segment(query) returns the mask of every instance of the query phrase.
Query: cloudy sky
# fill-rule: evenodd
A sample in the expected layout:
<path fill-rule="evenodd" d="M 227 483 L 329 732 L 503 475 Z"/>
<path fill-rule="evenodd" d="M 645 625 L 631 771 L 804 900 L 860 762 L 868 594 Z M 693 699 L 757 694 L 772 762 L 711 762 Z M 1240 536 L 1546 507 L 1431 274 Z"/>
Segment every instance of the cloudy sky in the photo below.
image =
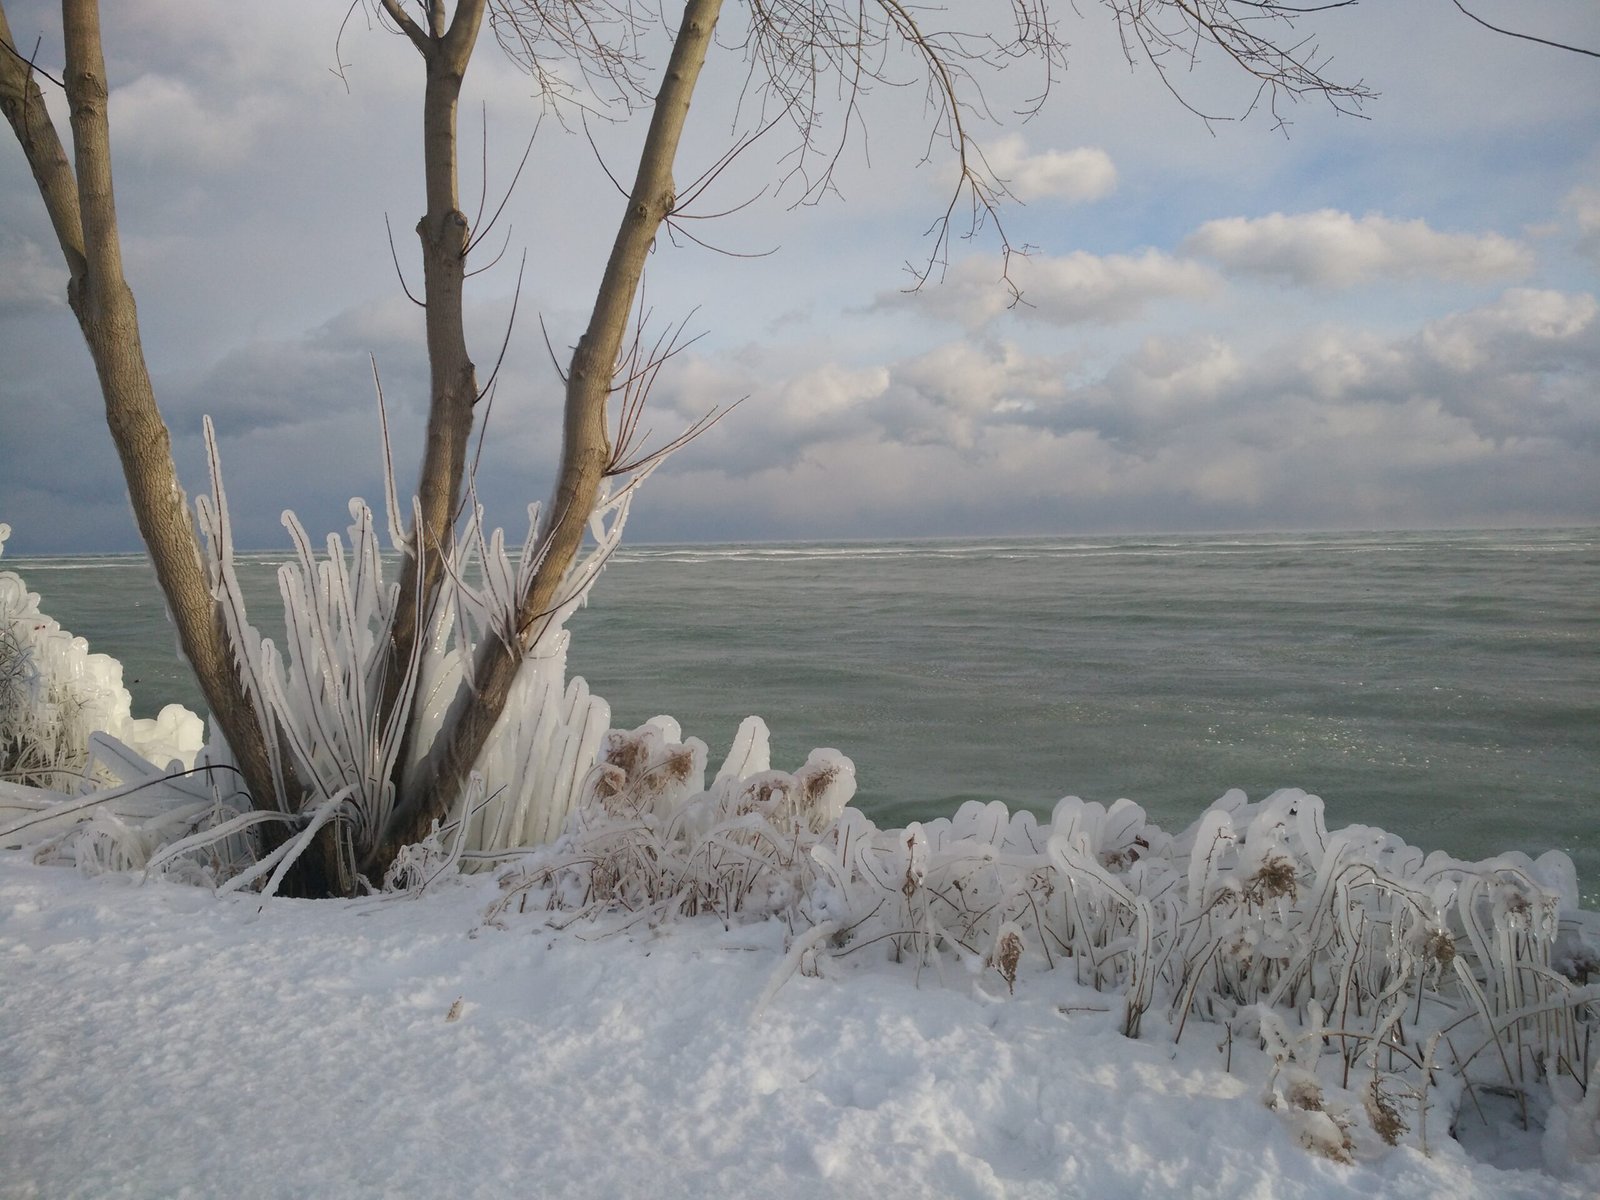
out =
<path fill-rule="evenodd" d="M 629 528 L 637 540 L 819 538 L 962 534 L 1549 525 L 1600 521 L 1600 61 L 1490 34 L 1444 1 L 1373 2 L 1307 17 L 1332 76 L 1380 92 L 1355 119 L 1314 100 L 1242 121 L 1203 121 L 1182 107 L 1148 64 L 1129 65 L 1104 7 L 1056 5 L 1071 64 L 1033 120 L 1012 115 L 1040 86 L 1025 64 L 986 80 L 992 117 L 971 130 L 1016 197 L 1003 213 L 1023 304 L 1010 305 L 992 228 L 953 242 L 943 276 L 912 292 L 905 264 L 926 262 L 952 168 L 929 142 L 920 88 L 877 87 L 865 100 L 866 134 L 848 139 L 833 195 L 810 207 L 784 173 L 795 145 L 776 129 L 707 192 L 701 212 L 750 205 L 691 231 L 742 258 L 662 241 L 646 277 L 655 329 L 680 321 L 699 339 L 661 374 L 646 423 L 666 437 L 714 405 L 746 402 L 650 480 Z M 280 511 L 294 507 L 311 529 L 343 528 L 348 496 L 381 497 L 381 451 L 368 355 L 381 368 L 403 486 L 415 473 L 425 395 L 419 312 L 398 289 L 383 226 L 388 214 L 406 273 L 416 287 L 421 66 L 408 42 L 357 14 L 339 38 L 343 4 L 297 0 L 255 6 L 143 0 L 107 6 L 107 50 L 124 250 L 158 390 L 191 492 L 201 485 L 200 416 L 216 420 L 241 545 L 281 546 Z M 65 274 L 20 150 L 0 146 L 0 510 L 14 553 L 117 550 L 137 546 L 87 354 L 64 302 Z M 497 356 L 524 248 L 523 295 L 479 463 L 479 489 L 494 522 L 518 528 L 550 484 L 559 394 L 538 321 L 560 351 L 580 332 L 621 203 L 580 129 L 546 119 L 499 228 L 511 232 L 506 259 L 469 283 L 470 343 L 483 372 Z M 463 139 L 478 144 L 486 115 L 491 210 L 541 112 L 530 85 L 486 37 L 469 74 Z M 744 6 L 731 6 L 697 100 L 678 174 L 681 186 L 715 161 L 740 123 Z M 1585 0 L 1478 0 L 1468 6 L 1495 23 L 1600 49 L 1600 7 Z M 1231 64 L 1205 60 L 1168 78 L 1191 104 L 1225 118 L 1244 113 L 1254 90 Z M 6 0 L 15 37 L 59 65 L 56 5 Z M 644 131 L 638 118 L 594 129 L 601 157 L 620 176 Z M 464 171 L 465 208 L 475 212 L 484 172 L 475 149 Z M 976 24 L 996 5 L 960 5 L 940 22 Z M 890 56 L 888 74 L 910 79 L 910 59 Z"/>

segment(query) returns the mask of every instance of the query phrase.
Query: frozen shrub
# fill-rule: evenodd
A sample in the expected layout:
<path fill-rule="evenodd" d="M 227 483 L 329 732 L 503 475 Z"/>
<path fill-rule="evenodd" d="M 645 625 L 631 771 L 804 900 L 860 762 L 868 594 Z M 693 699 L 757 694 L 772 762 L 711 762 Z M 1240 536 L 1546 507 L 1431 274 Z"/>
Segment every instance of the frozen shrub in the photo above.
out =
<path fill-rule="evenodd" d="M 730 921 L 782 915 L 796 921 L 819 868 L 811 851 L 854 792 L 854 764 L 835 751 L 815 751 L 793 775 L 768 768 L 767 731 L 757 717 L 744 722 L 727 759 L 708 788 L 705 784 L 707 747 L 699 739 L 682 740 L 676 721 L 660 716 L 632 731 L 610 730 L 563 836 L 549 849 L 501 876 L 506 892 L 497 912 L 525 905 L 530 894 L 542 894 L 548 906 L 590 912 L 616 907 L 656 921 L 705 913 Z"/>
<path fill-rule="evenodd" d="M 1239 791 L 1226 793 L 1181 835 L 1167 835 L 1129 800 L 1106 806 L 1068 796 L 1045 823 L 997 803 L 966 803 L 952 817 L 883 830 L 848 805 L 854 770 L 834 751 L 817 751 L 794 776 L 768 769 L 765 728 L 749 726 L 711 786 L 701 791 L 705 748 L 659 717 L 639 730 L 611 733 L 561 842 L 508 873 L 496 917 L 529 903 L 587 913 L 622 910 L 652 921 L 705 912 L 727 921 L 781 916 L 794 930 L 801 966 L 883 959 L 935 966 L 948 957 L 994 974 L 992 991 L 1024 989 L 1030 972 L 1068 969 L 1079 983 L 1120 995 L 1122 1032 L 1139 1037 L 1153 1015 L 1178 1039 L 1193 1018 L 1256 1041 L 1272 1063 L 1267 1101 L 1307 1147 L 1340 1161 L 1409 1140 L 1426 1148 L 1427 1130 L 1448 1127 L 1463 1086 L 1491 1086 L 1521 1097 L 1543 1088 L 1561 1110 L 1561 1145 L 1587 1154 L 1600 987 L 1586 980 L 1600 958 L 1600 922 L 1578 907 L 1575 875 L 1565 855 L 1506 855 L 1475 864 L 1422 853 L 1381 830 L 1357 826 L 1329 833 L 1319 797 L 1283 790 L 1254 805 Z"/>

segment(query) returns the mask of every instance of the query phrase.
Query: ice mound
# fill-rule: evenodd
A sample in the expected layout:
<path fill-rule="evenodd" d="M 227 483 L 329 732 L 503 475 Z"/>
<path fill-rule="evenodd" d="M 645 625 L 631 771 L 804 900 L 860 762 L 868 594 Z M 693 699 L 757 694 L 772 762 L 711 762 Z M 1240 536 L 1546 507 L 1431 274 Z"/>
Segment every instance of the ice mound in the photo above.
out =
<path fill-rule="evenodd" d="M 30 592 L 16 572 L 0 572 L 0 761 L 14 778 L 62 791 L 73 786 L 86 760 L 91 733 L 109 734 L 160 768 L 177 761 L 185 771 L 192 767 L 205 739 L 205 724 L 198 715 L 177 704 L 168 705 L 153 719 L 134 718 L 121 663 L 108 655 L 91 652 L 85 639 L 75 636 L 39 609 L 39 594 Z M 10 529 L 0 523 L 0 550 Z"/>

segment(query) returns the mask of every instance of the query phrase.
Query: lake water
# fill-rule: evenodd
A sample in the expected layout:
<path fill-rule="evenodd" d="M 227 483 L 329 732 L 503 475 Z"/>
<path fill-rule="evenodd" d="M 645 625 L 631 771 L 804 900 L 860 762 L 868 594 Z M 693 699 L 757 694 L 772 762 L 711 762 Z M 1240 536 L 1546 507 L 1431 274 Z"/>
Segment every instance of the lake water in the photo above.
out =
<path fill-rule="evenodd" d="M 1259 797 L 1280 786 L 1300 786 L 1325 798 L 1330 825 L 1377 824 L 1422 847 L 1469 857 L 1560 848 L 1576 860 L 1588 904 L 1600 894 L 1600 530 L 1001 539 L 844 544 L 637 547 L 622 550 L 574 621 L 570 666 L 612 703 L 615 725 L 631 726 L 664 711 L 711 745 L 714 766 L 745 714 L 760 713 L 773 730 L 774 765 L 794 769 L 813 745 L 837 746 L 856 761 L 859 805 L 882 825 L 947 814 L 963 799 L 995 799 L 1047 813 L 1060 795 L 1136 800 L 1165 827 L 1182 828 L 1229 786 Z M 140 716 L 173 699 L 200 707 L 180 664 L 149 569 L 140 558 L 6 559 L 61 623 L 123 661 Z M 275 556 L 245 556 L 241 574 L 264 633 L 276 619 Z"/>

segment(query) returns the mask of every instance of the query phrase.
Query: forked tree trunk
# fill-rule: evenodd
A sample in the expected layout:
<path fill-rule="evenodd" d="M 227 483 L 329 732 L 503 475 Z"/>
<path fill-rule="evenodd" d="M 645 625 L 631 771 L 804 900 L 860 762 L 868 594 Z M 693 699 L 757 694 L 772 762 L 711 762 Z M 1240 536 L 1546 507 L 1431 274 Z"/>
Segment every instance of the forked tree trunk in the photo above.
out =
<path fill-rule="evenodd" d="M 157 409 L 140 342 L 133 295 L 122 275 L 111 180 L 106 81 L 95 0 L 63 0 L 68 91 L 77 161 L 76 179 L 27 66 L 12 53 L 0 52 L 0 104 L 27 154 L 72 275 L 68 295 L 94 359 L 136 516 L 188 658 L 259 808 L 297 807 L 299 794 L 278 798 L 262 726 L 239 680 L 218 608 L 210 593 L 194 524 L 171 457 L 169 435 Z M 675 203 L 672 167 L 694 89 L 720 13 L 721 0 L 689 0 L 656 102 L 635 182 L 591 316 L 569 370 L 559 479 L 540 534 L 547 554 L 519 608 L 513 651 L 499 638 L 487 636 L 416 783 L 407 790 L 376 850 L 356 865 L 341 821 L 330 822 L 285 882 L 285 889 L 301 895 L 351 894 L 356 866 L 379 879 L 399 849 L 425 835 L 432 820 L 447 816 L 504 706 L 527 649 L 538 639 L 577 552 L 610 464 L 607 405 L 643 266 L 654 237 Z M 427 4 L 424 30 L 393 0 L 380 1 L 421 53 L 427 66 L 424 123 L 428 210 L 418 227 L 424 254 L 428 346 L 432 376 L 429 434 L 418 493 L 422 519 L 412 537 L 382 710 L 387 718 L 399 700 L 398 680 L 436 598 L 461 496 L 478 382 L 465 342 L 461 299 L 470 231 L 458 204 L 455 108 L 486 0 L 461 0 L 447 29 L 443 1 Z M 0 36 L 14 45 L 0 0 Z"/>
<path fill-rule="evenodd" d="M 672 169 L 694 91 L 720 12 L 721 0 L 688 0 L 662 84 L 658 91 L 638 171 L 588 324 L 575 352 L 568 373 L 560 473 L 540 536 L 547 553 L 518 609 L 516 636 L 506 639 L 486 635 L 479 646 L 469 682 L 463 684 L 428 757 L 400 803 L 369 865 L 369 873 L 383 869 L 400 849 L 426 835 L 432 822 L 447 817 L 504 706 L 525 655 L 545 627 L 564 577 L 576 557 L 610 462 L 607 405 L 643 268 L 653 240 L 676 202 Z"/>

